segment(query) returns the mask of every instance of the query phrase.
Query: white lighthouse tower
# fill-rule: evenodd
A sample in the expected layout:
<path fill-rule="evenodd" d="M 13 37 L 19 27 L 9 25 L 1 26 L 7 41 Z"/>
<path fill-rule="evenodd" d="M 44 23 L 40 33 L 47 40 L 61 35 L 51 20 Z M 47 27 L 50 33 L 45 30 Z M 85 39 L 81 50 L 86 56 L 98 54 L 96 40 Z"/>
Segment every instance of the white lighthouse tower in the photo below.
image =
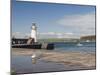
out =
<path fill-rule="evenodd" d="M 34 42 L 37 42 L 37 30 L 36 23 L 32 23 L 31 32 L 31 38 L 34 39 Z"/>

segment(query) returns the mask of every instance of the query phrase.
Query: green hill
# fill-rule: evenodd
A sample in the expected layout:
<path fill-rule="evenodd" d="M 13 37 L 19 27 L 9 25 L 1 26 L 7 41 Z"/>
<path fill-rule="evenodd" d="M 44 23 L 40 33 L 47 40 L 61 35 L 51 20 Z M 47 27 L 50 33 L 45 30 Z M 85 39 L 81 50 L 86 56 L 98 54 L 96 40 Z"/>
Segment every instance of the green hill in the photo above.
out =
<path fill-rule="evenodd" d="M 70 39 L 66 38 L 49 38 L 47 39 L 38 39 L 39 42 L 76 42 L 78 40 L 80 39 L 76 39 L 68 38 Z"/>

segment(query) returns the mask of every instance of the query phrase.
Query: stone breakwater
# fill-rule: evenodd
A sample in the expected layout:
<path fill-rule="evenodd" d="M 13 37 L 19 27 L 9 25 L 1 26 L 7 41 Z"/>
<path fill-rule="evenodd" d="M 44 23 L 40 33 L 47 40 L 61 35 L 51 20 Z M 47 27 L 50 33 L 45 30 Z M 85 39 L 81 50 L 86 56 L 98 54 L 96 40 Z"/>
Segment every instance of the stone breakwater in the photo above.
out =
<path fill-rule="evenodd" d="M 60 63 L 65 65 L 76 66 L 80 66 L 84 68 L 95 69 L 96 67 L 96 62 L 95 64 L 96 60 L 95 53 L 90 53 L 76 52 L 58 52 L 45 50 L 41 50 L 37 49 L 39 50 L 29 49 L 24 49 L 16 48 L 12 48 L 12 54 L 15 55 L 26 55 L 30 56 L 34 53 L 40 54 L 40 59 L 42 59 L 48 62 L 53 62 Z"/>

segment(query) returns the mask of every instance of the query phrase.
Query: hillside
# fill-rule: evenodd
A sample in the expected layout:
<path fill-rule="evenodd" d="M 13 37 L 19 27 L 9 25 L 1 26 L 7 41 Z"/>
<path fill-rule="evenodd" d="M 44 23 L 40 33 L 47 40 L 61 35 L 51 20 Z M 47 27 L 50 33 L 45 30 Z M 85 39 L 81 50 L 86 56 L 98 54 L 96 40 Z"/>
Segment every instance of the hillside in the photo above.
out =
<path fill-rule="evenodd" d="M 94 41 L 96 40 L 96 35 L 92 35 L 88 36 L 84 36 L 80 37 L 80 40 L 85 40 L 83 41 L 87 40 Z"/>

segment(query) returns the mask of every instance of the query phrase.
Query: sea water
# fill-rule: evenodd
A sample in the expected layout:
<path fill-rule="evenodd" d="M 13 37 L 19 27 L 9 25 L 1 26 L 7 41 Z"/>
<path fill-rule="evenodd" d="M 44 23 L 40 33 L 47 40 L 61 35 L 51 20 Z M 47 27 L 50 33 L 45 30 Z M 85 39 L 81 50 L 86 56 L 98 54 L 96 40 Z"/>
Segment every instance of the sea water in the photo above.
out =
<path fill-rule="evenodd" d="M 55 49 L 53 50 L 60 51 L 70 51 L 83 52 L 95 52 L 96 50 L 96 43 L 94 42 L 83 42 L 77 43 L 73 42 L 75 43 L 71 42 L 67 42 L 63 43 L 65 42 L 62 42 L 58 43 L 54 43 L 55 47 Z"/>

